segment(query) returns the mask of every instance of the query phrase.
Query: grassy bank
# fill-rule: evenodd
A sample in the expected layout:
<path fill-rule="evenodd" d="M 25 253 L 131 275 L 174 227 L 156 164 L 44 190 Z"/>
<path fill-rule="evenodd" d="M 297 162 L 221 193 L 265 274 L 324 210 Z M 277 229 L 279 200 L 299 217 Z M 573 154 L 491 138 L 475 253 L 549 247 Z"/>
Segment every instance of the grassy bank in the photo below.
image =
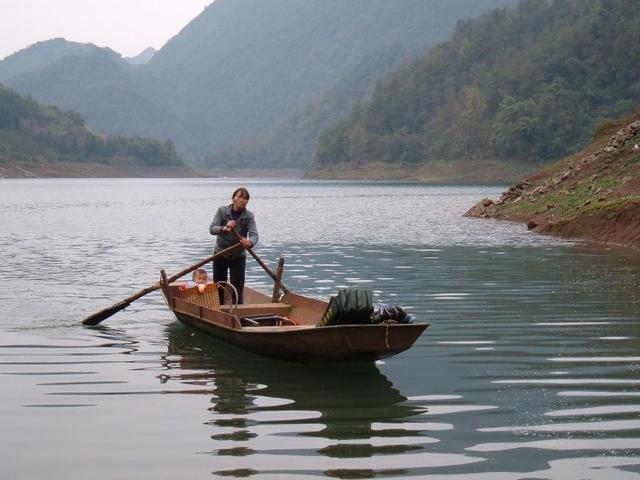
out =
<path fill-rule="evenodd" d="M 540 171 L 511 187 L 496 201 L 484 199 L 467 212 L 467 216 L 486 217 L 525 222 L 531 230 L 571 238 L 590 240 L 640 249 L 640 111 L 626 118 L 602 125 L 595 134 L 593 143 L 587 148 L 563 160 Z"/>

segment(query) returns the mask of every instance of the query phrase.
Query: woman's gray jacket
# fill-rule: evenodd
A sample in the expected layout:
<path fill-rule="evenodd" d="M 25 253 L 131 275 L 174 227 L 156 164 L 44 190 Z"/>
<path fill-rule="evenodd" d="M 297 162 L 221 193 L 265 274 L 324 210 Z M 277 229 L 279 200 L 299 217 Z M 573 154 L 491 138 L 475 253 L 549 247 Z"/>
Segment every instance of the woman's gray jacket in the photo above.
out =
<path fill-rule="evenodd" d="M 215 247 L 215 252 L 223 250 L 239 242 L 233 232 L 224 232 L 222 231 L 229 221 L 233 219 L 231 215 L 232 205 L 219 207 L 209 228 L 211 235 L 217 235 L 217 239 Z M 249 239 L 254 247 L 258 244 L 259 237 L 255 220 L 253 213 L 245 208 L 236 221 L 236 230 L 240 235 Z M 245 249 L 240 247 L 224 257 L 228 258 L 236 258 L 245 255 Z"/>

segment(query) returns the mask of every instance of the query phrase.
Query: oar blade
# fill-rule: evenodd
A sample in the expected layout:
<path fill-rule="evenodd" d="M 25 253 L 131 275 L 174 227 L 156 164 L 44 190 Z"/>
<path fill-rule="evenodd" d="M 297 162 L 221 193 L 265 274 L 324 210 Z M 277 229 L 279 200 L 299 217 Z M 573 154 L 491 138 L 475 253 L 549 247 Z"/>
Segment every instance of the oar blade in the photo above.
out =
<path fill-rule="evenodd" d="M 124 300 L 93 314 L 85 318 L 81 323 L 85 325 L 93 326 L 97 325 L 106 319 L 130 305 L 131 302 L 127 300 Z"/>

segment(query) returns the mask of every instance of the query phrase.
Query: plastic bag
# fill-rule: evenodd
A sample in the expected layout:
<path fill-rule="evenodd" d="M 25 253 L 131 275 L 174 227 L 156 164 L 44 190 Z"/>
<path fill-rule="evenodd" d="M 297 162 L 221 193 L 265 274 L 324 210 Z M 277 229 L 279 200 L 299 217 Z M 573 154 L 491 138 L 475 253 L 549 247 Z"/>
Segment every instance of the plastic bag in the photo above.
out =
<path fill-rule="evenodd" d="M 413 315 L 407 314 L 402 306 L 390 304 L 374 304 L 371 316 L 371 323 L 377 324 L 386 321 L 394 321 L 398 323 L 413 323 L 414 318 Z"/>

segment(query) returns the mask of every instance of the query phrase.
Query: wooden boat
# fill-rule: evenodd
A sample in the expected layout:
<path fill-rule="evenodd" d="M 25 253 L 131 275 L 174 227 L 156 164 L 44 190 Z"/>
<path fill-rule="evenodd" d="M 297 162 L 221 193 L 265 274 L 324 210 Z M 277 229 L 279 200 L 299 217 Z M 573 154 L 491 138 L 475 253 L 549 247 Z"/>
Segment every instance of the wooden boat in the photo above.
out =
<path fill-rule="evenodd" d="M 218 290 L 222 285 L 208 283 L 204 294 L 193 289 L 181 290 L 181 283 L 166 283 L 160 286 L 167 304 L 180 322 L 249 351 L 262 355 L 283 360 L 305 363 L 345 361 L 371 361 L 392 356 L 410 348 L 429 324 L 425 323 L 403 324 L 393 323 L 317 326 L 328 306 L 327 302 L 288 292 L 281 297 L 274 292 L 271 297 L 248 287 L 244 289 L 244 305 L 219 304 Z"/>

